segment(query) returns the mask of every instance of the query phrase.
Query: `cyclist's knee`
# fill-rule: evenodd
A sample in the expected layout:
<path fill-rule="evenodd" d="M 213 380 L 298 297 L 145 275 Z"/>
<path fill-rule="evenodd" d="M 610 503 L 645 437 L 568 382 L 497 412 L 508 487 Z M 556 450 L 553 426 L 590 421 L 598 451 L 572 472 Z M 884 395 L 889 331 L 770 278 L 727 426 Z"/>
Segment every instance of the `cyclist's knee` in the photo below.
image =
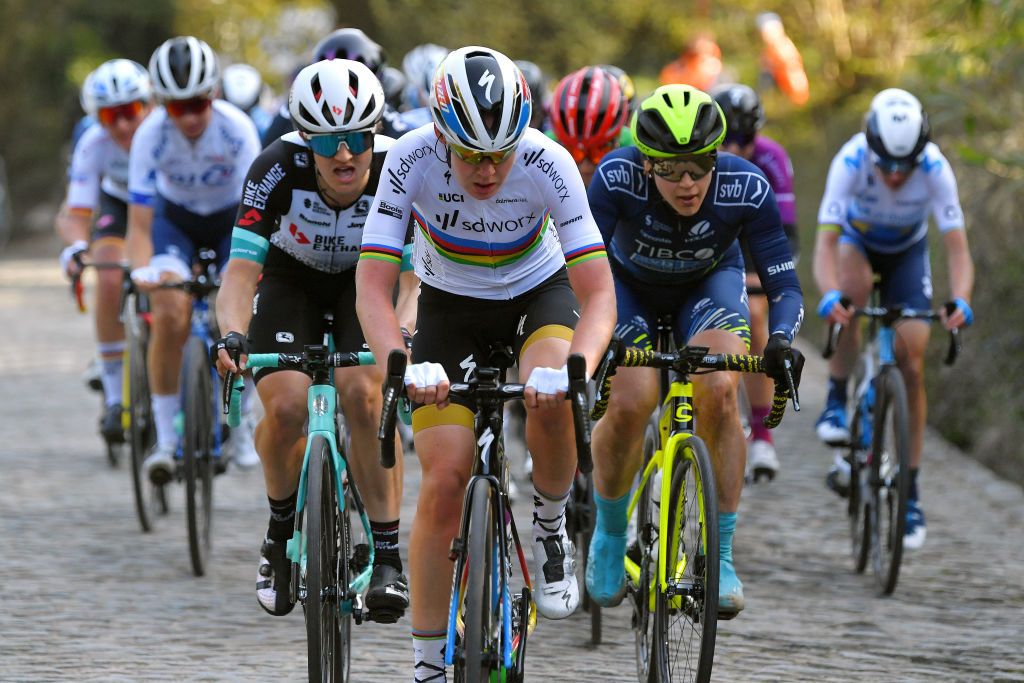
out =
<path fill-rule="evenodd" d="M 694 379 L 698 401 L 704 413 L 710 412 L 716 415 L 724 415 L 736 412 L 737 388 L 736 380 L 727 373 L 711 373 Z"/>
<path fill-rule="evenodd" d="M 273 439 L 278 440 L 291 437 L 296 439 L 301 437 L 308 414 L 302 395 L 297 396 L 290 392 L 280 392 L 264 400 L 264 408 L 267 420 L 267 427 Z"/>
<path fill-rule="evenodd" d="M 423 471 L 418 505 L 424 514 L 439 525 L 444 524 L 443 520 L 458 520 L 461 514 L 463 499 L 466 486 L 468 482 L 468 473 L 463 473 L 452 467 L 433 467 Z"/>

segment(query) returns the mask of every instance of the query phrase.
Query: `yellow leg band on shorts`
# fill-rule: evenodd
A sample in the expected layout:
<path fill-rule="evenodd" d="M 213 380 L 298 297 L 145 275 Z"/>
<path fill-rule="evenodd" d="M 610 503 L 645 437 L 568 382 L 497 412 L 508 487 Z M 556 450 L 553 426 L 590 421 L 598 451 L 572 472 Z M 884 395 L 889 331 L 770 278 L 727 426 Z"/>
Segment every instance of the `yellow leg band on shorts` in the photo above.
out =
<path fill-rule="evenodd" d="M 440 411 L 435 404 L 418 407 L 412 414 L 412 427 L 414 433 L 432 427 L 440 425 L 451 425 L 464 426 L 472 431 L 474 423 L 474 413 L 466 407 L 458 404 L 451 404 Z"/>
<path fill-rule="evenodd" d="M 543 326 L 534 331 L 525 341 L 520 351 L 521 355 L 532 344 L 546 338 L 559 338 L 571 342 L 573 338 L 574 330 L 564 325 L 559 325 L 553 324 Z"/>

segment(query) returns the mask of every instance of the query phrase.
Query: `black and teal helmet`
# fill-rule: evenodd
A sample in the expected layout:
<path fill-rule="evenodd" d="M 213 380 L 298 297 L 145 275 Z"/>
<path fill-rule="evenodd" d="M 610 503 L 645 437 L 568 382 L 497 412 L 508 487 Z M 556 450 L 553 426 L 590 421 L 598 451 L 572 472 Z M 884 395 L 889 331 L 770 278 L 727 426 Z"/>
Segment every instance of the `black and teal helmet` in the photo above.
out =
<path fill-rule="evenodd" d="M 632 118 L 631 129 L 635 146 L 646 156 L 657 158 L 707 153 L 715 150 L 723 141 L 726 131 L 726 119 L 720 107 L 707 93 L 688 85 L 680 84 L 668 84 L 660 87 L 642 102 Z"/>

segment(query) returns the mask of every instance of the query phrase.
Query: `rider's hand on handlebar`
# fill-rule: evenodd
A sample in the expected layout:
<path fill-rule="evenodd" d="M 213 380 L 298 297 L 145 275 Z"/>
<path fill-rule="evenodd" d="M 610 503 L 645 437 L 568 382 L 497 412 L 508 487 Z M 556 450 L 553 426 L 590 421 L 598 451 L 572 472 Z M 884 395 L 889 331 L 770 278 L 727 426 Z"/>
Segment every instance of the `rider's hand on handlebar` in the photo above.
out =
<path fill-rule="evenodd" d="M 827 320 L 828 324 L 836 324 L 847 325 L 851 322 L 854 312 L 854 308 L 843 301 L 844 297 L 840 291 L 834 289 L 828 291 L 822 298 L 819 303 L 817 310 L 819 316 Z"/>
<path fill-rule="evenodd" d="M 525 385 L 524 398 L 527 408 L 549 408 L 561 405 L 568 391 L 568 377 L 567 364 L 560 368 L 538 367 L 533 369 Z"/>
<path fill-rule="evenodd" d="M 223 377 L 229 372 L 233 374 L 239 374 L 244 370 L 249 352 L 248 340 L 241 332 L 231 331 L 215 342 L 211 348 L 211 355 L 216 364 L 219 375 Z"/>
<path fill-rule="evenodd" d="M 794 387 L 799 387 L 800 379 L 805 359 L 803 355 L 798 349 L 792 348 L 791 343 L 783 333 L 773 333 L 766 345 L 764 353 L 765 363 L 765 373 L 777 382 L 785 382 L 785 361 L 790 360 L 790 371 L 792 376 Z"/>
<path fill-rule="evenodd" d="M 407 365 L 404 376 L 404 381 L 409 399 L 421 405 L 437 404 L 438 409 L 443 409 L 449 404 L 448 395 L 450 383 L 443 366 L 437 363 L 424 362 Z"/>
<path fill-rule="evenodd" d="M 946 303 L 940 313 L 944 327 L 948 330 L 970 326 L 973 322 L 973 312 L 967 301 L 961 298 L 957 298 L 952 301 Z"/>
<path fill-rule="evenodd" d="M 89 248 L 88 242 L 82 240 L 77 240 L 62 250 L 60 254 L 60 262 L 61 268 L 65 275 L 71 278 L 81 273 L 82 269 L 81 262 L 76 257 L 87 252 Z"/>

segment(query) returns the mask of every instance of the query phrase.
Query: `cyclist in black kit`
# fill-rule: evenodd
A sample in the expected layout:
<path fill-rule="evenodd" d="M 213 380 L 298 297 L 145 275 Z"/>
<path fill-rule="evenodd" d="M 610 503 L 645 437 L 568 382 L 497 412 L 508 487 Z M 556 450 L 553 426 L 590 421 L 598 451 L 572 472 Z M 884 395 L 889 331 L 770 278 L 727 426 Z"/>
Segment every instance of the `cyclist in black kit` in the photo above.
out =
<path fill-rule="evenodd" d="M 240 352 L 242 369 L 250 346 L 258 352 L 301 352 L 305 344 L 320 342 L 325 311 L 334 313 L 334 339 L 338 349 L 353 350 L 364 346 L 363 335 L 356 318 L 354 275 L 363 229 L 391 139 L 377 134 L 384 105 L 383 87 L 367 66 L 342 58 L 313 63 L 298 73 L 289 96 L 289 111 L 298 131 L 281 137 L 264 150 L 249 169 L 232 237 L 231 254 L 217 303 L 218 318 L 226 335 L 218 343 L 218 370 L 238 372 L 228 351 Z M 271 513 L 266 539 L 262 545 L 257 584 L 258 603 L 272 615 L 286 615 L 295 604 L 289 601 L 290 564 L 284 550 L 294 530 L 296 497 L 305 445 L 306 396 L 311 379 L 299 371 L 260 369 L 254 378 L 267 414 L 256 430 L 256 447 L 262 460 Z M 336 369 L 338 394 L 351 436 L 352 467 L 366 504 L 375 544 L 375 564 L 366 598 L 367 608 L 401 614 L 408 605 L 408 588 L 397 546 L 403 467 L 384 471 L 376 462 L 382 369 L 374 367 Z M 410 271 L 399 298 L 399 315 L 415 301 L 416 278 Z"/>

